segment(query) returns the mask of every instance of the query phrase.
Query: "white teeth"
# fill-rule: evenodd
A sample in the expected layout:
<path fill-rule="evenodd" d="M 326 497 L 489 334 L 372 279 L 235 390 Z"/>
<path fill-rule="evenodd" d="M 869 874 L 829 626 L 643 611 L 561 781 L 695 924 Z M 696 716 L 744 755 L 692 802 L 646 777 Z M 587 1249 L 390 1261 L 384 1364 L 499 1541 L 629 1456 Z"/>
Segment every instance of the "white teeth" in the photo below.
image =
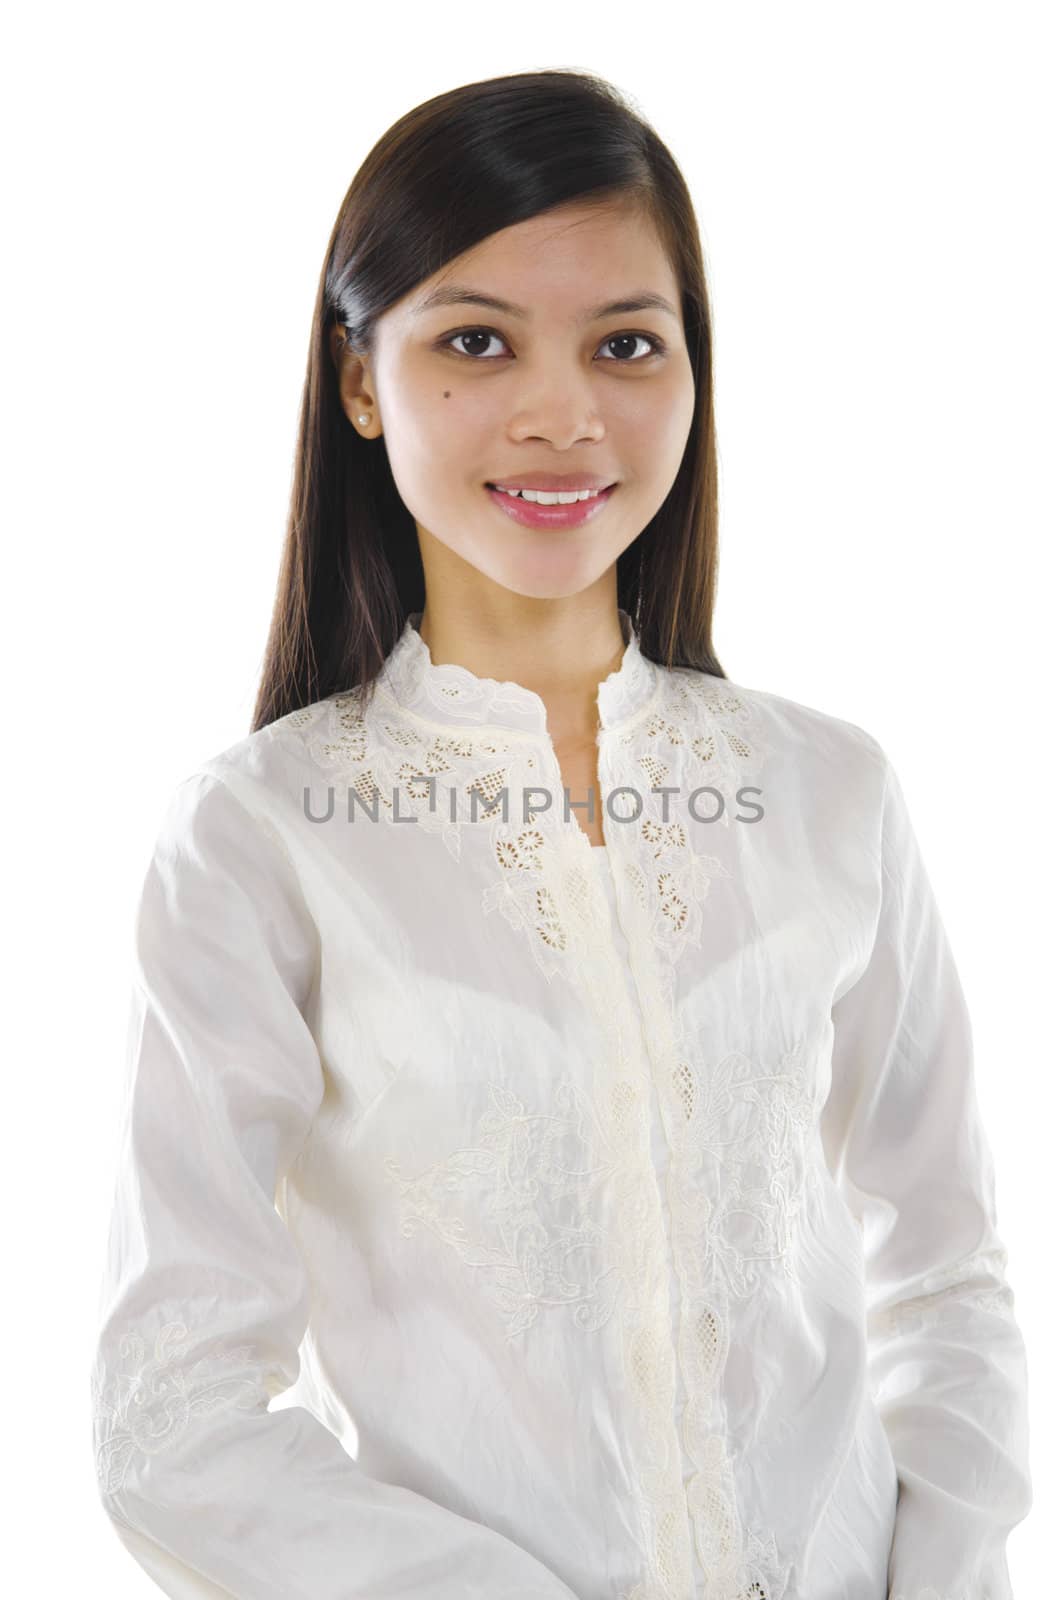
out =
<path fill-rule="evenodd" d="M 513 496 L 544 505 L 557 504 L 568 504 L 597 497 L 602 491 L 589 490 L 569 493 L 540 491 L 528 489 L 506 489 L 501 491 Z"/>

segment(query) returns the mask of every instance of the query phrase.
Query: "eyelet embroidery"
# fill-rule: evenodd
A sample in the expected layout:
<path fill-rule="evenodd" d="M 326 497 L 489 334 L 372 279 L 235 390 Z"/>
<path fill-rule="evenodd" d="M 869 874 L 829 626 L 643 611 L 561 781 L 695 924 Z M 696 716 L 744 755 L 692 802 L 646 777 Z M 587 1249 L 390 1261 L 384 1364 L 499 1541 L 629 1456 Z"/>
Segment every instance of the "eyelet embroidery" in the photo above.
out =
<path fill-rule="evenodd" d="M 674 1155 L 669 1194 L 675 1253 L 696 1261 L 716 1255 L 714 1284 L 694 1284 L 686 1267 L 683 1300 L 692 1310 L 678 1338 L 687 1399 L 683 1431 L 689 1456 L 699 1467 L 686 1496 L 673 1441 L 675 1354 L 670 1345 L 667 1285 L 657 1276 L 652 1248 L 661 1216 L 657 1186 L 629 1211 L 627 1282 L 645 1285 L 641 1307 L 625 1306 L 624 1349 L 631 1394 L 640 1407 L 645 1443 L 643 1482 L 649 1546 L 661 1596 L 684 1596 L 692 1584 L 688 1522 L 709 1600 L 782 1593 L 783 1576 L 774 1541 L 740 1525 L 730 1464 L 710 1406 L 727 1350 L 726 1293 L 748 1293 L 760 1260 L 787 1267 L 805 1171 L 800 1148 L 812 1120 L 812 1103 L 802 1091 L 798 1060 L 776 1074 L 758 1074 L 744 1057 L 729 1057 L 716 1098 L 697 1096 L 694 1069 L 679 1051 L 671 1066 L 671 1093 L 686 1122 L 685 1142 Z M 674 1031 L 673 966 L 682 949 L 699 944 L 699 905 L 715 878 L 728 876 L 717 859 L 693 853 L 686 828 L 643 816 L 634 836 L 641 860 L 626 863 L 628 882 L 645 920 L 633 942 L 648 1037 L 661 1064 Z M 527 892 L 546 893 L 567 936 L 556 947 L 577 952 L 578 960 L 562 970 L 582 990 L 606 1035 L 629 1005 L 602 907 L 589 899 L 567 830 L 537 835 L 532 852 L 515 847 L 501 861 L 528 874 Z M 651 1076 L 636 1097 L 639 1133 L 629 1152 L 628 1182 L 632 1196 L 645 1169 L 653 1174 L 649 1149 Z M 710 1225 L 705 1222 L 701 1168 L 717 1161 L 721 1187 Z M 774 1158 L 782 1184 L 778 1193 L 763 1187 L 760 1162 Z M 517 925 L 519 901 L 506 888 L 495 892 Z M 651 873 L 647 864 L 665 857 L 668 870 Z M 710 1357 L 696 1333 L 711 1329 Z M 651 949 L 664 958 L 653 974 L 649 968 Z M 654 775 L 669 782 L 670 768 L 659 763 Z M 640 1020 L 631 1015 L 625 1023 L 636 1038 Z M 523 925 L 532 936 L 533 918 L 523 915 Z"/>
<path fill-rule="evenodd" d="M 682 1441 L 695 1470 L 687 1488 L 687 1508 L 701 1591 L 708 1600 L 770 1600 L 783 1594 L 788 1579 L 773 1538 L 742 1524 L 718 1403 L 718 1388 L 729 1345 L 728 1299 L 749 1292 L 757 1274 L 770 1262 L 790 1270 L 789 1251 L 808 1173 L 803 1148 L 813 1112 L 804 1066 L 796 1056 L 768 1074 L 736 1053 L 701 1073 L 688 1042 L 681 1038 L 674 999 L 677 962 L 701 943 L 702 903 L 717 880 L 729 877 L 717 858 L 694 850 L 687 825 L 644 815 L 622 878 L 627 932 L 671 1157 L 665 1179 L 675 1270 L 682 1290 L 677 1352 L 684 1385 Z M 611 780 L 622 785 L 621 762 L 631 761 L 660 785 L 678 786 L 678 777 L 699 781 L 699 763 L 713 763 L 705 782 L 749 783 L 759 774 L 768 751 L 751 709 L 736 693 L 716 694 L 699 675 L 681 671 L 667 676 L 656 711 L 617 739 Z M 775 1164 L 781 1185 L 775 1192 L 765 1169 Z M 663 1594 L 684 1593 L 663 1578 Z M 638 747 L 646 738 L 656 745 L 646 756 Z"/>
<path fill-rule="evenodd" d="M 413 719 L 403 721 L 398 707 L 394 716 L 360 716 L 354 691 L 344 691 L 314 705 L 310 722 L 301 713 L 296 727 L 288 717 L 274 725 L 280 738 L 288 725 L 300 738 L 305 727 L 317 728 L 316 735 L 305 739 L 305 749 L 340 793 L 347 787 L 362 800 L 369 816 L 393 817 L 395 791 L 399 792 L 401 817 L 414 817 L 423 831 L 441 836 L 452 858 L 460 859 L 462 826 L 471 820 L 488 818 L 501 790 L 512 785 L 513 764 L 521 768 L 527 761 L 526 739 L 502 731 L 450 733 Z M 477 807 L 472 811 L 472 791 L 477 795 Z"/>
<path fill-rule="evenodd" d="M 264 1368 L 249 1345 L 220 1349 L 187 1362 L 188 1327 L 177 1319 L 160 1326 L 150 1346 L 140 1330 L 128 1331 L 119 1346 L 123 1367 L 106 1383 L 95 1369 L 91 1378 L 97 1477 L 102 1494 L 114 1496 L 123 1488 L 128 1471 L 137 1458 L 153 1457 L 172 1447 L 186 1432 L 195 1418 L 229 1410 L 253 1412 L 266 1409 L 271 1395 Z"/>
<path fill-rule="evenodd" d="M 648 795 L 637 822 L 615 822 L 615 836 L 631 840 L 630 854 L 618 850 L 616 889 L 643 1012 L 635 1015 L 613 944 L 606 897 L 586 865 L 586 838 L 554 809 L 530 826 L 500 817 L 486 819 L 498 878 L 483 890 L 483 912 L 499 911 L 516 931 L 522 928 L 535 963 L 550 981 L 561 976 L 583 995 L 606 1041 L 588 1097 L 566 1081 L 548 1112 L 531 1113 L 498 1084 L 489 1086 L 495 1109 L 479 1121 L 480 1142 L 411 1177 L 391 1155 L 385 1167 L 404 1199 L 403 1231 L 425 1224 L 476 1270 L 511 1339 L 524 1334 L 547 1312 L 574 1306 L 575 1325 L 590 1333 L 619 1316 L 625 1369 L 642 1439 L 641 1507 L 649 1575 L 622 1600 L 683 1600 L 693 1589 L 693 1558 L 704 1600 L 779 1600 L 789 1578 L 772 1539 L 741 1522 L 717 1390 L 728 1350 L 728 1299 L 748 1294 L 763 1269 L 790 1270 L 790 1250 L 812 1172 L 803 1149 L 813 1113 L 803 1065 L 796 1056 L 769 1073 L 736 1054 L 704 1071 L 679 1033 L 674 1000 L 675 963 L 701 942 L 703 902 L 716 882 L 730 876 L 717 857 L 692 848 L 697 824 L 663 816 L 662 796 Z M 600 744 L 600 785 L 634 790 L 674 784 L 673 773 L 709 785 L 753 782 L 769 753 L 750 704 L 685 668 L 667 674 L 648 664 L 600 690 L 609 713 L 629 694 L 634 713 L 629 724 L 606 730 Z M 470 734 L 457 750 L 423 719 L 422 656 L 404 654 L 402 683 L 416 704 L 392 706 L 379 731 L 369 727 L 361 768 L 390 776 L 398 747 L 422 762 L 430 747 L 458 770 L 466 793 L 538 781 L 536 752 L 552 756 L 548 741 L 512 729 L 538 697 L 507 699 L 513 686 L 465 683 L 451 667 L 432 670 L 430 690 L 451 684 L 468 715 L 502 714 L 506 725 Z M 538 1175 L 540 1128 L 561 1108 L 569 1131 L 577 1103 L 588 1143 L 586 1170 L 606 1180 L 615 1199 L 612 1230 L 595 1244 L 610 1255 L 605 1272 L 587 1280 L 563 1274 L 563 1244 L 553 1219 L 556 1194 Z M 682 1302 L 677 1351 L 672 1344 L 661 1195 L 651 1156 L 652 1097 L 658 1092 L 672 1157 L 663 1182 Z M 309 745 L 319 762 L 357 767 L 351 749 L 334 736 Z M 492 1219 L 493 1232 L 472 1237 L 444 1197 L 463 1191 L 470 1215 Z M 686 1488 L 673 1424 L 678 1366 L 685 1383 L 680 1438 L 695 1469 Z M 573 1238 L 593 1240 L 589 1186 Z M 431 819 L 457 857 L 462 824 Z M 650 1056 L 629 1057 L 628 1041 L 648 1042 Z M 631 817 L 633 805 L 620 793 L 614 813 Z M 516 1179 L 503 1164 L 517 1150 Z M 763 1162 L 779 1174 L 779 1188 L 770 1183 Z"/>
<path fill-rule="evenodd" d="M 549 832 L 539 856 L 542 877 L 537 887 L 548 893 L 566 937 L 562 975 L 583 997 L 604 1042 L 593 1065 L 592 1100 L 598 1111 L 593 1123 L 609 1160 L 608 1185 L 613 1223 L 602 1245 L 618 1268 L 622 1290 L 617 1307 L 624 1369 L 641 1444 L 640 1505 L 650 1569 L 662 1595 L 676 1599 L 692 1592 L 691 1542 L 677 1437 L 673 1425 L 677 1378 L 676 1355 L 671 1344 L 668 1263 L 658 1244 L 665 1233 L 662 1199 L 651 1156 L 652 1069 L 644 1057 L 641 1019 L 634 1011 L 612 936 L 610 906 L 588 860 L 584 835 L 563 827 Z"/>

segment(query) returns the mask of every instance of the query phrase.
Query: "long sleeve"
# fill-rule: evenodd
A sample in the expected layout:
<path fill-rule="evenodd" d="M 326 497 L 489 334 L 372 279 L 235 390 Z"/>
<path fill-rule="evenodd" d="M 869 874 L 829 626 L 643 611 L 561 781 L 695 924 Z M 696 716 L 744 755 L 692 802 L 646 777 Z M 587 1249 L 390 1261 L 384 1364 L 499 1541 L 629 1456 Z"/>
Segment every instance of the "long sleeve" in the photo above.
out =
<path fill-rule="evenodd" d="M 300 1404 L 269 1412 L 268 1403 L 295 1383 L 310 1304 L 309 1278 L 276 1203 L 285 1172 L 302 1145 L 325 1091 L 324 1067 L 305 1013 L 318 976 L 319 941 L 288 854 L 273 833 L 246 809 L 223 778 L 203 770 L 176 787 L 147 870 L 135 926 L 135 972 L 119 1161 L 91 1372 L 94 1447 L 102 1502 L 122 1543 L 165 1593 L 188 1600 L 402 1600 L 426 1594 L 433 1600 L 572 1600 L 572 1591 L 531 1553 L 495 1530 L 411 1489 L 368 1476 L 330 1430 Z"/>
<path fill-rule="evenodd" d="M 826 1154 L 847 1203 L 861 1223 L 864 1243 L 869 1381 L 896 1463 L 899 1491 L 889 1573 L 889 1600 L 1012 1600 L 1005 1541 L 1030 1508 L 1026 1355 L 1005 1273 L 1008 1255 L 997 1230 L 993 1159 L 980 1119 L 974 1077 L 970 1020 L 957 972 L 897 777 L 877 745 L 883 767 L 878 922 L 867 966 L 833 1006 L 833 1080 L 822 1123 Z"/>

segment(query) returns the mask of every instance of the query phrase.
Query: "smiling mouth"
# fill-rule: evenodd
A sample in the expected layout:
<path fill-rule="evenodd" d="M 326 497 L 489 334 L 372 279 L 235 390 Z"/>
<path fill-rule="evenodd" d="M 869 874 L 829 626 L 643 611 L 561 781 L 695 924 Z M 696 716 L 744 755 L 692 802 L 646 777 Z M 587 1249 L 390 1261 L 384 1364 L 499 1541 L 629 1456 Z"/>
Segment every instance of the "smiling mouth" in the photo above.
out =
<path fill-rule="evenodd" d="M 488 481 L 485 486 L 494 492 L 507 494 L 510 498 L 527 501 L 527 503 L 548 505 L 569 504 L 592 501 L 616 487 L 615 482 L 593 491 L 543 491 L 531 490 L 526 493 L 520 490 L 502 489 Z M 543 494 L 547 497 L 543 500 L 529 497 Z M 560 494 L 568 496 L 562 500 L 559 499 Z"/>
<path fill-rule="evenodd" d="M 525 497 L 521 492 L 499 489 L 490 483 L 484 484 L 492 504 L 510 521 L 529 529 L 544 530 L 570 530 L 582 528 L 604 513 L 618 486 L 617 482 L 598 491 L 578 493 L 571 491 L 573 498 L 558 499 L 558 492 L 550 492 L 551 498 L 540 500 Z"/>

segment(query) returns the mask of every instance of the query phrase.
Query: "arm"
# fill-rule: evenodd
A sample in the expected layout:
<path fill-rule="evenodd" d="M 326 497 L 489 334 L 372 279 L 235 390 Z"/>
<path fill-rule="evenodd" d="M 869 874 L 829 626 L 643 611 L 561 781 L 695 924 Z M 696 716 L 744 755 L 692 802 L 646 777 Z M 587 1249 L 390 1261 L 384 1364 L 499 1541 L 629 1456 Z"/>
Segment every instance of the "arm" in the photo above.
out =
<path fill-rule="evenodd" d="M 883 771 L 879 916 L 871 955 L 862 974 L 834 1005 L 833 1079 L 821 1126 L 828 1158 L 847 1203 L 862 1223 L 865 1251 L 869 1381 L 897 1463 L 899 1493 L 890 1567 L 890 1600 L 1012 1600 L 1005 1539 L 1030 1508 L 1026 1356 L 1006 1278 L 1007 1254 L 996 1227 L 993 1160 L 977 1108 L 969 1014 L 897 777 L 877 745 Z"/>
<path fill-rule="evenodd" d="M 464 1600 L 573 1600 L 562 1580 L 507 1537 L 406 1488 L 368 1477 L 331 1432 L 301 1405 L 268 1412 L 268 1402 L 295 1383 L 309 1306 L 307 1274 L 274 1202 L 278 1184 L 303 1143 L 324 1091 L 323 1067 L 302 1010 L 317 974 L 317 936 L 285 854 L 219 779 L 203 772 L 177 787 L 145 878 L 136 929 L 136 967 L 125 1114 L 91 1378 L 95 1450 L 101 1499 L 121 1541 L 165 1593 L 183 1600 Z"/>

